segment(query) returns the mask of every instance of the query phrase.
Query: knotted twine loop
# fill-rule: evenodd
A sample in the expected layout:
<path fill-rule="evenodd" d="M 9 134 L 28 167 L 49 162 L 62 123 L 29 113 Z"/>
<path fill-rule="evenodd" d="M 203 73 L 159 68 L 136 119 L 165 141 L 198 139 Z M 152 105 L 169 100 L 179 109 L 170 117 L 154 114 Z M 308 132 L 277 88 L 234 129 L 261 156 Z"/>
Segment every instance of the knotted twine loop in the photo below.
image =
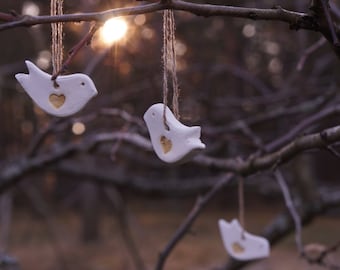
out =
<path fill-rule="evenodd" d="M 163 113 L 163 121 L 166 128 L 169 129 L 166 119 L 166 109 L 168 101 L 168 79 L 171 79 L 172 87 L 173 91 L 172 104 L 172 109 L 175 117 L 178 119 L 180 118 L 179 109 L 179 102 L 178 102 L 180 91 L 178 85 L 176 70 L 176 61 L 175 38 L 175 25 L 174 12 L 171 10 L 164 10 L 163 17 L 163 53 L 162 57 L 163 63 L 163 102 L 164 106 Z"/>
<path fill-rule="evenodd" d="M 56 23 L 52 23 L 51 25 L 52 37 L 52 43 L 51 47 L 52 53 L 52 59 L 53 75 L 56 75 L 61 70 L 63 61 L 63 24 L 62 22 L 58 22 Z M 65 0 L 51 0 L 50 3 L 50 14 L 53 16 L 58 15 L 62 15 L 63 13 L 63 1 Z M 57 85 L 54 79 L 55 84 Z M 53 78 L 57 77 L 53 76 Z"/>

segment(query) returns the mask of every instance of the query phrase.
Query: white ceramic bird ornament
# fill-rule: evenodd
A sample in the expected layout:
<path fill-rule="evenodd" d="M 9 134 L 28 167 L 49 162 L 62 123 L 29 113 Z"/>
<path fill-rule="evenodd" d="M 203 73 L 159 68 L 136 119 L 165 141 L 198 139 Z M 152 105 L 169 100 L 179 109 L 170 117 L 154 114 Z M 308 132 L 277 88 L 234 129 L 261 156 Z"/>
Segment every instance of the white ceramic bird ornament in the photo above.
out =
<path fill-rule="evenodd" d="M 188 127 L 179 122 L 168 107 L 166 107 L 166 117 L 168 129 L 165 127 L 163 117 L 164 104 L 159 103 L 153 105 L 145 112 L 144 117 L 151 139 L 154 150 L 159 158 L 165 162 L 170 163 L 174 163 L 184 161 L 190 158 L 197 152 L 205 148 L 205 144 L 200 141 L 201 129 L 199 126 Z"/>
<path fill-rule="evenodd" d="M 224 246 L 227 251 L 229 255 L 235 259 L 244 261 L 245 260 L 250 260 L 264 258 L 269 256 L 270 252 L 270 246 L 268 240 L 262 237 L 256 236 L 244 231 L 239 222 L 235 219 L 229 223 L 221 218 L 218 223 Z"/>
<path fill-rule="evenodd" d="M 87 75 L 79 73 L 70 75 L 58 76 L 56 80 L 57 86 L 56 86 L 54 81 L 51 80 L 52 76 L 49 74 L 42 71 L 30 61 L 25 61 L 29 72 L 29 74 L 20 73 L 15 75 L 16 78 L 28 94 L 41 109 L 50 114 L 61 117 L 69 116 L 81 110 L 89 100 L 97 94 L 96 88 L 92 80 Z"/>

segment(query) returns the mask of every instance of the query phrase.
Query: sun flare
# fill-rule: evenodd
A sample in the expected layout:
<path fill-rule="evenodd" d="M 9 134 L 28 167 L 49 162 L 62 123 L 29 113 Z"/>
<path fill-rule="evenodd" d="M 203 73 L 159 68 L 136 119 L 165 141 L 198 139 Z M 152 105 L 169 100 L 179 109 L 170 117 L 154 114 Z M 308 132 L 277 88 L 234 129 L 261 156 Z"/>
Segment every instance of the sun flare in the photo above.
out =
<path fill-rule="evenodd" d="M 106 21 L 101 29 L 100 35 L 103 42 L 107 45 L 111 45 L 115 42 L 119 41 L 120 40 L 126 35 L 128 28 L 127 22 L 124 20 L 120 18 L 112 18 Z"/>

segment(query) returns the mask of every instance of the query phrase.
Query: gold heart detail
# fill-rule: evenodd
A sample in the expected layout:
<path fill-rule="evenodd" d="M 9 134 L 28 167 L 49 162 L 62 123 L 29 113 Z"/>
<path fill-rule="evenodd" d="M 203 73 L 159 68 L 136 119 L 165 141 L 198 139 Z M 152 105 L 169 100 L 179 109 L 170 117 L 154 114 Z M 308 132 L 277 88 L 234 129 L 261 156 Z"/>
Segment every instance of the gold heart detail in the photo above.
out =
<path fill-rule="evenodd" d="M 49 97 L 49 100 L 52 105 L 57 109 L 61 107 L 65 102 L 65 98 L 66 99 L 64 95 L 63 94 L 59 95 L 55 94 L 51 94 Z"/>
<path fill-rule="evenodd" d="M 232 245 L 232 248 L 235 253 L 240 254 L 238 253 L 242 253 L 246 250 L 245 249 L 240 243 L 236 242 L 235 241 Z"/>
<path fill-rule="evenodd" d="M 160 139 L 160 141 L 164 154 L 169 153 L 167 152 L 171 151 L 172 147 L 172 143 L 171 140 L 170 140 L 164 136 L 161 136 Z"/>

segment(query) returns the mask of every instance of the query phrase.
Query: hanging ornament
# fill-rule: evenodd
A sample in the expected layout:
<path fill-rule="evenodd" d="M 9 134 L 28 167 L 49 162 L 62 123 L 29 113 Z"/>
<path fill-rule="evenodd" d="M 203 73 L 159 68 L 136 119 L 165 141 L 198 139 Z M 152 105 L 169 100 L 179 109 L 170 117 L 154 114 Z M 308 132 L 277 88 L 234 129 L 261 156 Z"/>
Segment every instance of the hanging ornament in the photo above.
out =
<path fill-rule="evenodd" d="M 264 258 L 269 256 L 270 251 L 269 244 L 268 240 L 262 237 L 256 236 L 249 233 L 245 231 L 245 219 L 244 186 L 244 181 L 243 177 L 240 177 L 238 183 L 239 214 L 239 218 L 240 222 L 235 219 L 229 223 L 221 218 L 219 221 L 219 227 L 222 238 L 223 243 L 226 249 L 230 256 L 238 260 L 250 260 Z"/>
<path fill-rule="evenodd" d="M 166 107 L 167 124 L 166 128 L 163 122 L 163 112 L 164 104 L 160 103 L 151 106 L 143 116 L 150 134 L 151 140 L 154 150 L 159 158 L 164 161 L 170 163 L 187 160 L 194 155 L 197 151 L 205 148 L 205 146 L 200 139 L 201 128 L 199 126 L 189 127 L 184 125 L 178 121 L 168 107 Z"/>
<path fill-rule="evenodd" d="M 244 230 L 236 219 L 233 220 L 229 223 L 221 218 L 218 223 L 220 231 L 224 246 L 230 256 L 238 260 L 252 260 L 256 259 L 265 258 L 269 256 L 270 252 L 270 246 L 268 240 L 262 237 L 257 236 L 249 233 Z"/>
<path fill-rule="evenodd" d="M 52 76 L 42 71 L 30 61 L 25 61 L 29 72 L 29 74 L 24 74 L 20 73 L 15 75 L 16 78 L 28 94 L 40 108 L 50 114 L 61 117 L 69 116 L 77 112 L 84 107 L 89 100 L 97 94 L 96 88 L 92 80 L 86 74 L 76 74 L 61 76 L 57 78 L 58 87 L 55 87 L 54 83 L 51 79 Z"/>
<path fill-rule="evenodd" d="M 148 109 L 144 115 L 144 119 L 148 128 L 154 150 L 159 158 L 165 162 L 172 163 L 183 161 L 189 159 L 200 150 L 204 149 L 205 145 L 200 141 L 201 129 L 199 126 L 191 127 L 186 126 L 179 122 L 179 96 L 180 92 L 176 72 L 175 32 L 175 24 L 173 10 L 165 10 L 163 14 L 163 54 L 162 58 L 163 62 L 163 103 L 154 104 Z M 169 77 L 171 81 L 173 91 L 172 104 L 173 114 L 167 105 L 168 91 L 168 81 Z"/>
<path fill-rule="evenodd" d="M 69 116 L 76 113 L 83 108 L 88 101 L 98 93 L 92 80 L 87 75 L 79 73 L 70 75 L 58 76 L 63 69 L 62 65 L 63 59 L 63 25 L 60 21 L 59 23 L 52 23 L 52 57 L 53 75 L 46 73 L 41 70 L 30 61 L 25 61 L 29 74 L 20 73 L 15 75 L 16 78 L 27 93 L 41 109 L 50 114 L 61 117 Z M 63 0 L 51 0 L 51 15 L 54 16 L 63 14 Z"/>

